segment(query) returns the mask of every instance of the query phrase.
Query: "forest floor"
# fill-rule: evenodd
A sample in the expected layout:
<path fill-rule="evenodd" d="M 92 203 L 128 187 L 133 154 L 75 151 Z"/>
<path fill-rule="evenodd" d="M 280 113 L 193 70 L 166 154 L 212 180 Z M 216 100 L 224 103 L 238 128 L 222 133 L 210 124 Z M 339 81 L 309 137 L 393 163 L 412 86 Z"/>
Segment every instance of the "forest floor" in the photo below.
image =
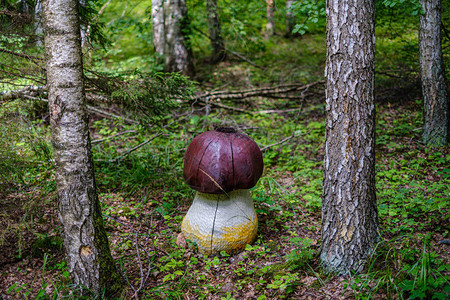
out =
<path fill-rule="evenodd" d="M 321 83 L 309 89 L 297 99 L 285 98 L 274 100 L 259 96 L 236 100 L 216 99 L 214 103 L 185 103 L 177 113 L 191 110 L 188 118 L 177 122 L 168 127 L 144 129 L 117 119 L 91 114 L 91 132 L 98 190 L 113 256 L 124 279 L 126 289 L 117 299 L 381 299 L 433 298 L 444 299 L 449 298 L 450 245 L 438 242 L 450 239 L 450 147 L 432 148 L 421 144 L 422 113 L 420 97 L 417 92 L 417 80 L 412 80 L 407 84 L 378 84 L 377 89 L 376 185 L 381 239 L 363 274 L 346 276 L 329 275 L 321 268 L 318 257 L 320 243 L 322 176 L 322 163 L 324 155 L 324 91 Z M 180 234 L 180 226 L 195 194 L 182 180 L 183 155 L 187 145 L 194 135 L 214 127 L 216 125 L 234 126 L 247 133 L 264 149 L 264 174 L 252 192 L 259 223 L 256 241 L 239 254 L 207 257 L 189 249 Z M 23 172 L 23 182 L 0 190 L 0 299 L 77 299 L 75 291 L 80 288 L 70 285 L 61 239 L 62 228 L 57 213 L 57 199 L 51 160 L 39 160 L 32 156 Z M 280 84 L 278 77 L 290 77 L 285 83 L 297 82 L 305 85 L 322 79 L 323 61 L 316 61 L 308 48 L 312 40 L 297 45 L 306 58 L 289 62 L 278 59 L 289 55 L 292 48 L 279 43 L 273 62 L 267 62 L 272 71 L 258 70 L 244 63 L 224 62 L 216 69 L 210 65 L 198 70 L 201 91 L 249 89 Z M 43 137 L 34 137 L 38 145 L 50 144 L 48 128 L 44 120 L 32 129 L 41 132 Z M 151 139 L 149 143 L 119 160 L 113 160 L 133 147 Z M 8 126 L 15 126 L 14 116 Z"/>
<path fill-rule="evenodd" d="M 399 298 L 401 294 L 408 296 L 419 288 L 407 286 L 409 281 L 419 284 L 421 270 L 427 272 L 421 292 L 428 296 L 441 293 L 448 282 L 450 257 L 449 245 L 438 243 L 449 236 L 448 220 L 450 148 L 430 149 L 421 144 L 418 110 L 418 103 L 411 101 L 404 103 L 378 103 L 377 172 L 377 184 L 382 240 L 376 254 L 371 258 L 367 275 L 335 276 L 326 274 L 320 267 L 317 254 L 320 246 L 320 178 L 323 153 L 323 105 L 319 97 L 306 105 L 299 120 L 302 134 L 265 152 L 266 170 L 258 186 L 253 191 L 259 222 L 258 236 L 255 243 L 239 254 L 231 256 L 206 257 L 186 248 L 186 244 L 180 237 L 180 223 L 190 204 L 192 193 L 184 193 L 159 182 L 153 182 L 139 191 L 129 192 L 126 187 L 107 188 L 101 177 L 108 173 L 100 162 L 99 171 L 99 190 L 113 255 L 127 283 L 127 291 L 118 298 L 133 299 L 137 293 L 141 298 L 188 299 L 310 299 Z M 70 297 L 67 268 L 64 261 L 60 234 L 62 229 L 57 216 L 57 200 L 55 191 L 36 186 L 0 196 L 1 213 L 0 234 L 0 293 L 2 299 L 22 299 Z M 256 131 L 269 131 L 286 117 L 282 113 L 265 117 L 271 121 L 258 123 Z M 221 110 L 227 120 L 234 119 L 233 112 Z M 251 116 L 245 125 L 251 128 L 255 116 Z M 98 131 L 93 131 L 93 140 L 102 136 Z"/>

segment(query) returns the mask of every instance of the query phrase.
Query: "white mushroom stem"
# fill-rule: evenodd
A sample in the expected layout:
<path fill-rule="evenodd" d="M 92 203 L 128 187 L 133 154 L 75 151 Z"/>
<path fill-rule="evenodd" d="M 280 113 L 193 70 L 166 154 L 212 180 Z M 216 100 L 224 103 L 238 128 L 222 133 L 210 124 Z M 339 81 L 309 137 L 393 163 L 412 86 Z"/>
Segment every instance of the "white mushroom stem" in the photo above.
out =
<path fill-rule="evenodd" d="M 227 194 L 209 194 L 197 192 L 193 202 L 184 219 L 181 228 L 186 240 L 189 240 L 197 245 L 200 252 L 204 254 L 216 254 L 225 251 L 228 253 L 235 253 L 245 249 L 246 244 L 250 244 L 256 237 L 258 222 L 249 190 L 244 189 L 230 192 Z"/>

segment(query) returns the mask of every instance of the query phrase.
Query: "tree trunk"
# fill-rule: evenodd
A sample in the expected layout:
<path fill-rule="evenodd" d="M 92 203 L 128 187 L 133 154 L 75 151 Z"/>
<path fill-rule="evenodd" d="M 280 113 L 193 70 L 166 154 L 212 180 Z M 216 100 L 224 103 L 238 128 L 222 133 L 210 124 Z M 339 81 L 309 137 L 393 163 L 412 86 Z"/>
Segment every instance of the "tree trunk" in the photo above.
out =
<path fill-rule="evenodd" d="M 192 60 L 192 55 L 190 49 L 187 44 L 186 30 L 188 29 L 187 9 L 185 0 L 165 0 L 163 5 L 165 18 L 165 44 L 164 48 L 165 62 L 165 72 L 181 72 L 182 74 L 190 76 L 194 74 L 194 70 Z"/>
<path fill-rule="evenodd" d="M 165 55 L 164 54 L 165 35 L 164 28 L 164 9 L 163 4 L 164 0 L 152 0 L 151 3 L 152 25 L 153 27 L 153 42 L 155 49 L 156 53 L 157 53 L 161 56 Z"/>
<path fill-rule="evenodd" d="M 38 47 L 42 47 L 43 45 L 43 41 L 44 31 L 42 21 L 42 9 L 41 0 L 36 0 L 34 10 L 34 32 L 36 36 L 35 41 L 36 46 Z"/>
<path fill-rule="evenodd" d="M 374 85 L 374 51 L 375 46 L 374 25 L 374 1 L 340 0 L 328 0 L 327 5 L 327 56 L 325 73 L 327 78 L 326 99 L 326 136 L 323 187 L 321 262 L 327 271 L 348 274 L 352 271 L 361 272 L 366 259 L 373 251 L 378 238 L 378 228 L 375 186 L 375 159 L 374 155 L 375 133 L 374 123 L 375 111 L 373 91 Z"/>
<path fill-rule="evenodd" d="M 74 283 L 78 285 L 82 285 L 95 293 L 113 292 L 121 288 L 121 280 L 111 255 L 106 232 L 104 228 L 101 210 L 96 190 L 88 127 L 88 119 L 83 82 L 80 29 L 76 0 L 43 0 L 45 39 L 47 82 L 49 98 L 50 120 L 55 161 L 56 182 L 59 201 L 59 214 L 64 230 L 63 238 L 67 264 Z"/>
<path fill-rule="evenodd" d="M 218 16 L 217 0 L 206 0 L 206 4 L 208 16 L 209 37 L 210 37 L 212 49 L 213 49 L 211 57 L 211 62 L 214 64 L 224 60 L 226 57 L 226 53 L 224 49 L 224 43 L 221 34 L 220 22 Z"/>
<path fill-rule="evenodd" d="M 425 13 L 420 15 L 419 40 L 419 52 L 424 108 L 424 124 L 422 137 L 425 143 L 435 146 L 443 146 L 450 141 L 450 106 L 448 100 L 446 78 L 445 78 L 441 40 L 441 14 L 440 10 L 441 4 L 441 0 L 421 0 L 420 2 Z"/>
<path fill-rule="evenodd" d="M 266 12 L 267 16 L 266 33 L 266 38 L 268 38 L 270 36 L 274 35 L 275 31 L 274 14 L 274 0 L 266 0 Z"/>
<path fill-rule="evenodd" d="M 294 13 L 290 9 L 295 0 L 287 0 L 286 3 L 286 37 L 288 37 L 292 36 L 292 31 L 294 30 L 295 24 L 295 18 Z"/>

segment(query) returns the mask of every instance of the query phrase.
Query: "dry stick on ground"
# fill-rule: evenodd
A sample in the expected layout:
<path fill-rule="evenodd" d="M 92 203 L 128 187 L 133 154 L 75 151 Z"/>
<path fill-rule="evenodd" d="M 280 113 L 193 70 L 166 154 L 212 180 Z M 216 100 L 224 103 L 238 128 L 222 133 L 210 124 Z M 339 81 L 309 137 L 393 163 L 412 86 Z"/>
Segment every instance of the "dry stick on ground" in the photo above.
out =
<path fill-rule="evenodd" d="M 116 134 L 103 138 L 94 140 L 91 141 L 91 144 L 93 144 L 105 141 L 128 133 L 135 133 L 138 131 L 136 130 L 125 130 L 127 131 L 120 132 Z"/>
<path fill-rule="evenodd" d="M 303 98 L 297 113 L 295 126 L 293 132 L 291 136 L 285 138 L 278 142 L 265 146 L 261 148 L 261 151 L 263 151 L 271 147 L 279 145 L 295 137 L 303 136 L 301 135 L 295 135 L 295 133 L 297 129 L 299 117 L 301 112 L 303 108 L 304 102 L 305 104 L 305 99 Z M 302 94 L 308 90 L 309 88 L 310 87 L 306 88 Z M 309 134 L 310 131 L 303 135 L 305 135 Z"/>
<path fill-rule="evenodd" d="M 122 154 L 116 158 L 114 159 L 109 160 L 109 162 L 118 162 L 118 161 L 132 152 L 138 149 L 147 144 L 156 138 L 164 134 L 162 130 L 170 126 L 175 123 L 187 118 L 191 115 L 192 115 L 194 111 L 197 111 L 193 109 L 189 112 L 176 116 L 174 116 L 174 120 L 166 125 L 161 127 L 161 131 L 153 136 L 149 139 L 142 143 L 141 143 Z M 98 161 L 103 161 L 101 160 L 95 160 Z"/>
<path fill-rule="evenodd" d="M 24 97 L 29 96 L 35 97 L 40 94 L 47 91 L 45 86 L 28 86 L 24 88 L 19 90 L 11 91 L 6 91 L 0 92 L 0 98 L 1 102 L 11 100 L 20 99 Z"/>
<path fill-rule="evenodd" d="M 231 110 L 249 114 L 256 113 L 245 109 L 229 106 L 213 100 L 231 99 L 236 100 L 252 97 L 263 96 L 261 97 L 280 99 L 282 98 L 287 99 L 304 100 L 307 96 L 314 95 L 311 93 L 306 95 L 306 93 L 310 88 L 324 83 L 324 80 L 320 80 L 306 85 L 302 84 L 292 84 L 280 85 L 272 87 L 266 87 L 254 89 L 235 91 L 223 91 L 207 92 L 193 97 L 189 100 L 199 101 L 207 105 L 211 105 Z M 301 91 L 300 96 L 284 95 L 285 94 L 298 92 Z M 274 113 L 275 111 L 269 111 Z"/>
<path fill-rule="evenodd" d="M 139 300 L 139 294 L 142 290 L 144 288 L 145 284 L 149 277 L 150 273 L 150 271 L 155 267 L 151 267 L 152 263 L 151 258 L 151 256 L 144 246 L 141 245 L 138 241 L 138 232 L 133 228 L 129 225 L 118 220 L 110 216 L 103 214 L 104 217 L 107 217 L 116 222 L 130 229 L 135 236 L 135 240 L 132 242 L 135 242 L 136 246 L 136 252 L 137 254 L 140 271 L 141 280 L 140 281 L 140 285 L 137 289 L 129 282 L 128 277 L 123 274 L 122 275 L 122 276 L 125 280 L 127 283 L 135 293 L 135 298 Z M 140 255 L 139 247 L 140 248 L 146 253 L 149 262 L 146 275 L 144 277 L 143 264 Z M 132 240 L 130 238 L 126 237 L 127 239 Z"/>
<path fill-rule="evenodd" d="M 135 124 L 139 124 L 139 122 L 122 116 L 111 113 L 105 111 L 89 105 L 87 105 L 88 110 L 104 116 L 118 119 L 122 119 L 124 121 L 128 123 Z"/>
<path fill-rule="evenodd" d="M 274 146 L 279 145 L 297 136 L 293 135 L 290 135 L 292 136 L 289 136 L 285 138 L 278 142 L 265 146 L 261 148 L 261 151 L 263 151 L 269 148 Z"/>
<path fill-rule="evenodd" d="M 156 138 L 162 135 L 164 133 L 161 131 L 153 136 L 149 139 L 142 143 L 141 143 L 127 151 L 116 158 L 109 160 L 109 162 L 116 162 L 118 161 L 132 152 L 138 149 L 147 144 Z"/>
<path fill-rule="evenodd" d="M 224 50 L 235 56 L 244 61 L 248 63 L 257 68 L 264 70 L 266 70 L 267 69 L 263 67 L 258 65 L 242 55 L 229 49 L 225 47 L 223 47 L 223 51 Z"/>
<path fill-rule="evenodd" d="M 209 92 L 196 96 L 192 97 L 192 100 L 198 100 L 202 101 L 203 99 L 208 98 L 211 100 L 216 99 L 244 99 L 244 98 L 260 96 L 267 97 L 277 97 L 282 98 L 286 96 L 281 94 L 291 93 L 309 89 L 309 88 L 319 84 L 324 83 L 324 81 L 322 80 L 305 85 L 303 84 L 298 84 L 280 85 L 272 87 L 266 87 L 254 89 L 247 90 L 233 91 L 223 91 Z"/>
<path fill-rule="evenodd" d="M 206 100 L 202 101 L 206 106 L 209 105 L 211 105 L 223 108 L 225 109 L 237 111 L 243 113 L 251 113 L 250 111 L 240 108 L 230 106 L 216 102 L 207 98 Z"/>

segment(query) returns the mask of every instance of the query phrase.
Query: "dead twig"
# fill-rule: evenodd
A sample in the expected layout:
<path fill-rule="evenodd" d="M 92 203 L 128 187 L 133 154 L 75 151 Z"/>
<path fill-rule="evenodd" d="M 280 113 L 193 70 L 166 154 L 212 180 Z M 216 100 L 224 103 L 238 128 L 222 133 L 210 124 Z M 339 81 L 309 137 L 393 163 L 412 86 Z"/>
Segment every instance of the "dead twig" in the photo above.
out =
<path fill-rule="evenodd" d="M 272 87 L 266 87 L 254 89 L 235 91 L 225 91 L 207 92 L 203 94 L 192 97 L 191 100 L 199 100 L 204 102 L 206 98 L 210 100 L 219 99 L 244 99 L 246 98 L 260 96 L 272 98 L 285 98 L 290 96 L 287 94 L 306 90 L 314 86 L 321 84 L 325 82 L 324 80 L 320 80 L 306 85 L 302 84 L 298 84 L 280 85 Z M 296 96 L 296 100 L 298 98 L 302 99 L 302 96 Z"/>
<path fill-rule="evenodd" d="M 279 145 L 295 137 L 299 137 L 298 136 L 292 135 L 290 136 L 289 136 L 285 138 L 278 142 L 265 146 L 262 149 L 261 147 L 261 151 L 263 151 L 271 147 Z"/>
<path fill-rule="evenodd" d="M 170 126 L 175 123 L 187 118 L 195 112 L 197 110 L 191 109 L 191 111 L 185 113 L 174 117 L 173 121 L 169 123 L 162 127 L 161 126 L 161 131 L 153 136 L 149 139 L 142 143 L 134 147 L 122 154 L 116 158 L 107 161 L 112 163 L 113 162 L 118 162 L 118 161 L 132 152 L 138 149 L 147 144 L 156 138 L 162 135 L 163 135 L 163 129 L 164 129 Z M 98 161 L 104 161 L 102 160 L 95 160 Z"/>
<path fill-rule="evenodd" d="M 201 101 L 204 102 L 206 106 L 211 105 L 219 107 L 226 109 L 240 112 L 245 113 L 251 113 L 250 111 L 240 108 L 234 107 L 219 103 L 219 102 L 211 100 L 207 100 L 205 101 Z"/>
<path fill-rule="evenodd" d="M 138 232 L 134 228 L 129 225 L 118 220 L 110 216 L 103 214 L 103 216 L 108 218 L 130 229 L 135 236 L 134 242 L 136 246 L 136 253 L 138 260 L 140 272 L 140 283 L 138 288 L 135 288 L 129 281 L 127 276 L 121 273 L 122 276 L 130 287 L 134 292 L 135 299 L 139 299 L 139 294 L 145 286 L 145 282 L 146 283 L 150 275 L 151 270 L 154 269 L 152 257 L 145 247 L 141 245 L 138 240 Z M 144 268 L 140 253 L 139 248 L 144 251 L 149 261 L 146 273 L 144 277 Z M 133 240 L 127 236 L 124 237 L 131 241 Z"/>
<path fill-rule="evenodd" d="M 20 90 L 0 92 L 0 102 L 10 101 L 17 99 L 29 99 L 47 102 L 49 101 L 41 96 L 46 96 L 47 88 L 46 86 L 28 86 Z M 130 124 L 139 124 L 139 122 L 122 116 L 111 113 L 90 105 L 87 105 L 87 109 L 91 112 L 96 113 L 103 116 L 112 118 L 121 119 Z M 86 99 L 95 98 L 97 96 L 86 92 Z"/>
<path fill-rule="evenodd" d="M 88 110 L 104 116 L 119 119 L 121 119 L 126 122 L 132 124 L 139 124 L 139 122 L 122 116 L 111 113 L 105 111 L 89 105 L 87 105 Z"/>
<path fill-rule="evenodd" d="M 291 136 L 289 136 L 275 143 L 265 146 L 261 148 L 261 151 L 263 151 L 271 147 L 273 147 L 279 145 L 296 137 L 303 136 L 301 135 L 295 135 L 296 130 L 297 132 L 298 121 L 300 114 L 303 108 L 304 100 L 304 98 L 299 109 L 298 110 L 296 118 L 297 119 L 295 127 Z M 305 135 L 309 134 L 310 131 L 303 135 Z"/>
<path fill-rule="evenodd" d="M 163 134 L 163 132 L 161 131 L 153 136 L 149 139 L 142 143 L 141 143 L 127 151 L 116 158 L 111 160 L 108 161 L 110 162 L 116 162 L 120 160 L 124 157 L 131 153 L 132 152 L 142 147 Z"/>
<path fill-rule="evenodd" d="M 223 51 L 224 50 L 235 56 L 244 61 L 257 68 L 264 70 L 266 70 L 267 69 L 261 66 L 260 66 L 253 62 L 249 59 L 240 54 L 225 47 L 223 47 Z"/>
<path fill-rule="evenodd" d="M 93 144 L 105 141 L 116 137 L 119 136 L 129 133 L 135 133 L 138 131 L 134 130 L 125 130 L 127 131 L 120 132 L 116 134 L 109 136 L 105 138 L 93 140 L 90 142 Z"/>

